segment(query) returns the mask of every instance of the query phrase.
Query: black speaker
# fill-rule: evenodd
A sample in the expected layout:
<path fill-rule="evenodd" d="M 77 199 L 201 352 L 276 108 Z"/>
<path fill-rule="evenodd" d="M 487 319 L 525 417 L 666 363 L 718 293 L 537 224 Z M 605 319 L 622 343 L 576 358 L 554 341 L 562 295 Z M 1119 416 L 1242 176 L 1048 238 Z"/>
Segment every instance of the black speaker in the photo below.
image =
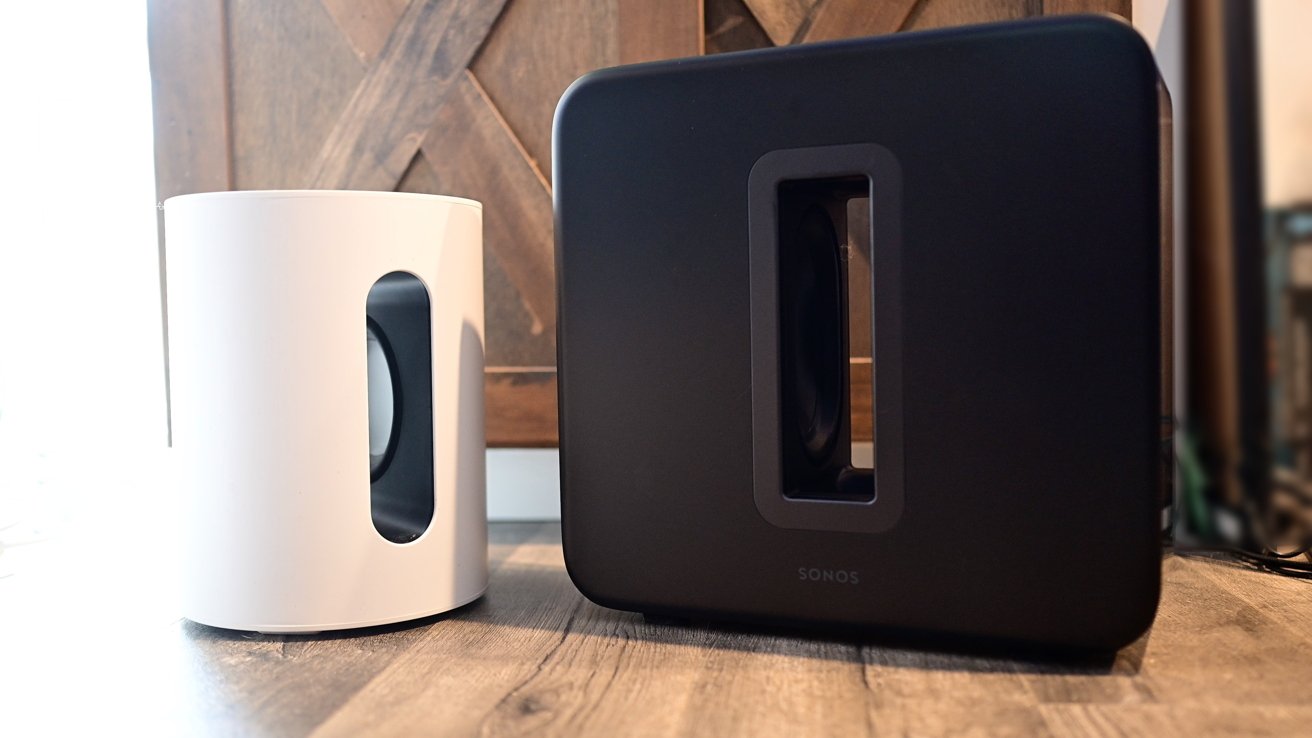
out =
<path fill-rule="evenodd" d="M 757 51 L 610 69 L 586 75 L 568 90 L 555 113 L 554 150 L 563 539 L 568 572 L 584 594 L 601 605 L 662 615 L 795 625 L 814 624 L 894 635 L 927 634 L 1095 649 L 1117 649 L 1141 635 L 1152 621 L 1159 594 L 1164 415 L 1169 419 L 1167 269 L 1163 248 L 1163 101 L 1151 52 L 1131 26 L 1108 17 L 1075 16 Z"/>

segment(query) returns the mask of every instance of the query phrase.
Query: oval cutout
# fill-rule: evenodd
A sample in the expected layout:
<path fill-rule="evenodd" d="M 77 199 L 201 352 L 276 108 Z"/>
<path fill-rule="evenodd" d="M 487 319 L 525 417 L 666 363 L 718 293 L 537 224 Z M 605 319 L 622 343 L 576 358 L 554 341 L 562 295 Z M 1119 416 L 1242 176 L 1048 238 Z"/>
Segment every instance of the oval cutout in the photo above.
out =
<path fill-rule="evenodd" d="M 431 329 L 430 299 L 425 284 L 411 273 L 394 272 L 381 277 L 369 291 L 366 302 L 366 359 L 368 370 L 369 435 L 371 513 L 374 527 L 383 538 L 395 543 L 407 543 L 420 537 L 431 523 L 434 514 L 433 419 Z"/>

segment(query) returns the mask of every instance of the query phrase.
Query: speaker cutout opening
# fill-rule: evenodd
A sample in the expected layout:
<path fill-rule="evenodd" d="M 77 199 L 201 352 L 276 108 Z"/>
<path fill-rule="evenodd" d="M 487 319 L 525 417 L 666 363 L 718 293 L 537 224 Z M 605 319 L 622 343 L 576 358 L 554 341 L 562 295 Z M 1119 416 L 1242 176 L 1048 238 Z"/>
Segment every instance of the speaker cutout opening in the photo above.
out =
<path fill-rule="evenodd" d="M 431 317 L 429 294 L 425 285 L 415 275 L 395 271 L 380 278 L 368 292 L 365 313 L 371 519 L 379 535 L 394 543 L 407 543 L 420 537 L 430 526 L 435 508 L 433 459 Z"/>
<path fill-rule="evenodd" d="M 784 496 L 796 499 L 871 502 L 876 496 L 873 450 L 874 366 L 872 344 L 873 309 L 869 225 L 870 178 L 857 175 L 780 182 L 777 189 L 778 299 L 781 454 Z M 854 236 L 848 224 L 864 221 L 864 233 Z"/>

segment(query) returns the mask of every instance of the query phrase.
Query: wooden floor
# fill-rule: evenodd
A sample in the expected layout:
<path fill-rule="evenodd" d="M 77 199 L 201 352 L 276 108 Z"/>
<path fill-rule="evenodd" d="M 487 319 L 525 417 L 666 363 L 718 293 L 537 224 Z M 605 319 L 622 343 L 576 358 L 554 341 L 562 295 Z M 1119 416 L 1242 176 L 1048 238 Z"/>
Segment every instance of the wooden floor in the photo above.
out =
<path fill-rule="evenodd" d="M 703 735 L 707 736 L 1016 735 L 1130 736 L 1203 735 L 1312 735 L 1312 585 L 1205 559 L 1165 558 L 1165 592 L 1154 629 L 1141 640 L 1102 663 L 1061 664 L 975 655 L 956 655 L 789 634 L 646 622 L 641 616 L 604 609 L 581 598 L 564 572 L 556 524 L 501 524 L 492 526 L 492 582 L 485 599 L 456 613 L 405 627 L 379 628 L 333 636 L 267 636 L 211 629 L 174 618 L 98 629 L 95 616 L 54 638 L 37 623 L 4 634 L 5 649 L 30 656 L 0 666 L 0 734 L 4 734 L 6 714 L 23 714 L 27 728 L 82 726 L 176 735 Z M 53 696 L 23 688 L 44 679 L 60 690 Z M 45 700 L 49 723 L 31 723 Z M 111 615 L 118 602 L 96 603 Z"/>

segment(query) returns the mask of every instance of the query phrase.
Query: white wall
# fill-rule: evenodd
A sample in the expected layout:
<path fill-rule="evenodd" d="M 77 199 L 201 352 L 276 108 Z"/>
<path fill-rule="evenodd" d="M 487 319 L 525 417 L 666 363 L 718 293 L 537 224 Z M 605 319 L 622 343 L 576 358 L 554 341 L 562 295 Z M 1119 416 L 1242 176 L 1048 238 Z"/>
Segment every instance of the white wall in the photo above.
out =
<path fill-rule="evenodd" d="M 1265 193 L 1267 204 L 1274 207 L 1312 203 L 1312 3 L 1308 0 L 1261 0 L 1257 3 L 1261 80 L 1261 104 Z"/>

